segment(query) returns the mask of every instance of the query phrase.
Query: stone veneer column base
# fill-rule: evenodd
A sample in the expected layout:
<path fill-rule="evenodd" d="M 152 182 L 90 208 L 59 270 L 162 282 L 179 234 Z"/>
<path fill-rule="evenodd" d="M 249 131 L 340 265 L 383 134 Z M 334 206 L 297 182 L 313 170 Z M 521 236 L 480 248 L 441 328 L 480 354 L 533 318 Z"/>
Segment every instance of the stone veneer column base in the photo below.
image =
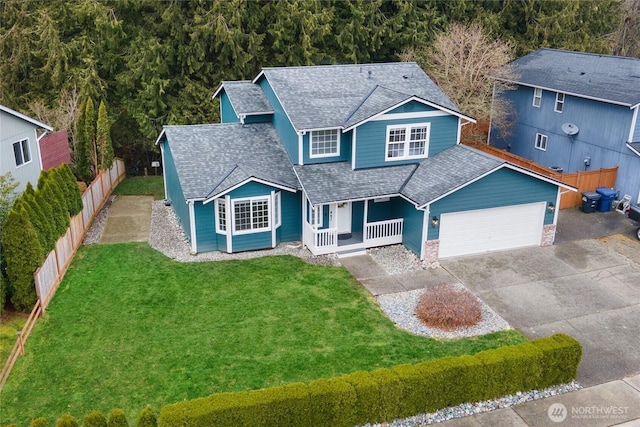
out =
<path fill-rule="evenodd" d="M 543 231 L 542 235 L 541 246 L 549 246 L 553 245 L 555 239 L 556 225 L 553 224 L 543 225 Z"/>
<path fill-rule="evenodd" d="M 438 263 L 439 249 L 439 240 L 429 240 L 424 243 L 424 258 L 423 263 L 430 265 Z"/>

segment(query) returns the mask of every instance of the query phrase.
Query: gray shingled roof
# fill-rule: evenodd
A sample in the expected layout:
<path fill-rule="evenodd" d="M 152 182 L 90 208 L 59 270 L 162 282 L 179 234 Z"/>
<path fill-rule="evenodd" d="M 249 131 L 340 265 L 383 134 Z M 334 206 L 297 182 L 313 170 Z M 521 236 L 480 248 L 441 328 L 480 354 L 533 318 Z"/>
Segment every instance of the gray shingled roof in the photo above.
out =
<path fill-rule="evenodd" d="M 448 109 L 459 113 L 458 109 L 416 63 L 400 62 L 400 63 L 290 67 L 264 68 L 263 72 L 291 120 L 297 130 L 340 127 L 348 123 L 353 124 L 356 116 L 366 118 L 378 112 L 375 108 L 387 108 L 393 105 L 391 100 L 400 100 L 415 96 Z"/>
<path fill-rule="evenodd" d="M 600 99 L 631 106 L 640 103 L 640 59 L 542 48 L 510 63 L 520 75 L 515 81 L 523 84 L 546 88 L 556 91 L 570 93 L 587 97 Z"/>
<path fill-rule="evenodd" d="M 235 111 L 239 115 L 244 114 L 249 115 L 259 113 L 273 113 L 273 109 L 267 98 L 259 85 L 254 84 L 250 81 L 223 81 L 222 85 Z"/>
<path fill-rule="evenodd" d="M 422 161 L 403 189 L 402 194 L 420 206 L 430 202 L 443 195 L 473 180 L 505 163 L 504 161 L 471 148 L 461 145 L 456 145 Z"/>
<path fill-rule="evenodd" d="M 267 123 L 244 125 L 237 123 L 181 126 L 164 126 L 164 133 L 169 145 L 184 194 L 186 199 L 196 199 L 213 197 L 251 177 L 256 178 L 293 189 L 300 188 L 291 163 L 272 125 Z"/>
<path fill-rule="evenodd" d="M 400 189 L 415 169 L 417 165 L 402 165 L 368 169 L 352 170 L 350 163 L 346 162 L 327 163 L 298 166 L 293 166 L 310 201 L 313 205 L 332 202 L 385 196 L 399 193 Z"/>
<path fill-rule="evenodd" d="M 640 142 L 636 142 L 632 143 L 628 143 L 628 144 L 636 154 L 640 156 Z"/>

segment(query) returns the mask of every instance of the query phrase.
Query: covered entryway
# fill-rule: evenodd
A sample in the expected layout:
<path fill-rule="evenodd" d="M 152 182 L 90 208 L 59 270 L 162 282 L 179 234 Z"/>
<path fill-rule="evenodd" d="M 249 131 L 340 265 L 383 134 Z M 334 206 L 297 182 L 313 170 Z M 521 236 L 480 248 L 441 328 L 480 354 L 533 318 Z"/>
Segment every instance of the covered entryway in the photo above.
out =
<path fill-rule="evenodd" d="M 545 202 L 534 203 L 442 214 L 440 224 L 439 258 L 443 258 L 530 246 L 537 246 L 541 244 L 546 204 Z"/>

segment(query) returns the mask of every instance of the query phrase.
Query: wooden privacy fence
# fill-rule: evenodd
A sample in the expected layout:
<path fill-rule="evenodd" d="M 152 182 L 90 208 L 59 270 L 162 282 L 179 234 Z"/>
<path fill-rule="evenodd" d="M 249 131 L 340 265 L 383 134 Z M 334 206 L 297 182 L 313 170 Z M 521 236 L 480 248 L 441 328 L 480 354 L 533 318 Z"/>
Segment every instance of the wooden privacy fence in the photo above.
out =
<path fill-rule="evenodd" d="M 34 274 L 36 291 L 38 299 L 22 331 L 18 332 L 17 340 L 0 374 L 0 389 L 1 391 L 19 355 L 24 355 L 24 345 L 38 317 L 42 315 L 50 302 L 70 263 L 75 253 L 82 242 L 93 219 L 103 206 L 112 191 L 125 177 L 124 161 L 120 159 L 115 159 L 112 167 L 108 170 L 101 171 L 87 189 L 82 196 L 83 204 L 83 211 L 71 218 L 70 225 L 65 234 L 58 239 L 54 249 L 48 254 L 43 263 Z"/>
<path fill-rule="evenodd" d="M 562 182 L 573 187 L 577 188 L 578 192 L 568 191 L 564 192 L 561 197 L 559 209 L 565 209 L 580 206 L 582 202 L 581 197 L 581 192 L 592 191 L 599 187 L 614 188 L 617 177 L 618 166 L 588 171 L 580 171 L 572 173 L 559 173 L 532 161 L 500 149 L 481 143 L 465 142 L 466 145 L 507 161 L 511 163 L 537 173 Z"/>

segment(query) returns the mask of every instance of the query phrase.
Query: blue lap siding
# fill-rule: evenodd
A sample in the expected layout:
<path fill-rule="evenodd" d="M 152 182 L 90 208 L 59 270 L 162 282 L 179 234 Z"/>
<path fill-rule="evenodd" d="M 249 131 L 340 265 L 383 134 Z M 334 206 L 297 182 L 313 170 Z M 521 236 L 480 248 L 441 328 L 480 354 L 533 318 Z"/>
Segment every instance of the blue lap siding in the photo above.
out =
<path fill-rule="evenodd" d="M 187 238 L 190 238 L 190 226 L 188 205 L 185 200 L 184 194 L 181 187 L 169 144 L 162 142 L 163 156 L 163 164 L 166 186 L 166 194 L 167 198 L 171 203 L 173 209 L 186 234 Z"/>
<path fill-rule="evenodd" d="M 544 201 L 556 204 L 557 186 L 553 184 L 540 180 L 533 179 L 525 174 L 507 168 L 503 168 L 471 184 L 432 204 L 429 215 L 439 217 L 442 213 L 459 212 L 480 209 L 492 208 L 531 203 Z M 439 228 L 429 227 L 427 239 L 434 240 L 439 238 Z M 544 224 L 553 224 L 554 213 L 546 210 Z"/>
<path fill-rule="evenodd" d="M 334 156 L 314 158 L 310 156 L 311 151 L 310 136 L 311 132 L 307 132 L 303 137 L 303 152 L 304 156 L 303 160 L 304 164 L 309 164 L 324 163 L 344 161 L 350 161 L 351 157 L 352 135 L 353 130 L 349 132 L 340 134 L 340 146 L 338 155 Z"/>
<path fill-rule="evenodd" d="M 223 90 L 220 96 L 221 114 L 221 123 L 234 123 L 239 122 L 239 118 L 234 110 L 227 94 Z"/>
<path fill-rule="evenodd" d="M 294 164 L 298 164 L 298 136 L 276 96 L 267 79 L 263 77 L 258 82 L 274 111 L 272 123 L 288 154 Z"/>

